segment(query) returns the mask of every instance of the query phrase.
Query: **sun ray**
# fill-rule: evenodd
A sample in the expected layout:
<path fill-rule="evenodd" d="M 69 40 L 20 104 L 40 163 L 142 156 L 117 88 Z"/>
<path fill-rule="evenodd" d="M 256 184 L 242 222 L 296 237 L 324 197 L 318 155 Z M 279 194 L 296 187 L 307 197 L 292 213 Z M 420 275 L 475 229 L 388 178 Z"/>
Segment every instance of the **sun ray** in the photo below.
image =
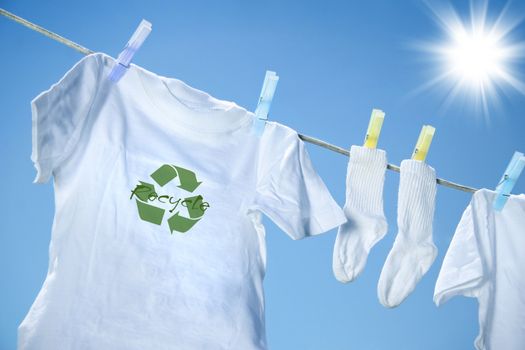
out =
<path fill-rule="evenodd" d="M 440 72 L 412 92 L 417 93 L 434 88 L 444 88 L 446 91 L 442 107 L 448 108 L 457 100 L 462 98 L 466 104 L 480 110 L 487 120 L 490 110 L 500 106 L 501 93 L 506 93 L 508 88 L 514 89 L 525 96 L 525 85 L 515 68 L 516 65 L 523 65 L 525 56 L 525 42 L 516 40 L 512 36 L 517 26 L 523 22 L 525 14 L 514 14 L 510 9 L 510 3 L 505 4 L 497 16 L 489 17 L 489 5 L 487 0 L 475 1 L 470 0 L 469 5 L 469 19 L 462 18 L 454 7 L 448 2 L 435 3 L 425 2 L 435 22 L 441 29 L 446 40 L 429 42 L 414 41 L 411 45 L 420 51 L 424 51 L 427 59 L 437 64 Z"/>

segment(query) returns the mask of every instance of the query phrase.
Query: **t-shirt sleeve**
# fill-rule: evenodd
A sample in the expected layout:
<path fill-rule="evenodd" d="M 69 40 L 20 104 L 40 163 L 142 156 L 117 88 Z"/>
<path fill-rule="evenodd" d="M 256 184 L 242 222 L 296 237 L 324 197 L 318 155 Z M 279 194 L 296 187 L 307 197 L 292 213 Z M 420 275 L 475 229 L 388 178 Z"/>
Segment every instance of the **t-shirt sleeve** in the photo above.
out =
<path fill-rule="evenodd" d="M 486 274 L 484 270 L 483 256 L 481 242 L 479 238 L 484 225 L 477 220 L 478 216 L 483 217 L 482 213 L 477 213 L 474 204 L 473 206 L 474 198 L 465 210 L 457 227 L 450 245 L 446 253 L 436 284 L 434 294 L 434 302 L 439 306 L 457 294 L 472 297 L 477 297 L 477 293 L 482 286 L 484 282 Z"/>
<path fill-rule="evenodd" d="M 36 176 L 32 183 L 47 183 L 52 173 L 73 150 L 79 137 L 80 130 L 95 98 L 100 79 L 100 74 L 102 63 L 100 54 L 91 54 L 84 57 L 65 73 L 62 78 L 47 90 L 42 92 L 31 101 L 32 123 L 32 148 L 31 159 L 36 170 Z"/>
<path fill-rule="evenodd" d="M 314 168 L 304 143 L 293 129 L 274 122 L 268 122 L 262 137 L 258 163 L 258 176 L 254 202 L 255 207 L 264 213 L 280 228 L 293 239 L 299 239 L 327 231 L 347 221 L 341 208 L 335 201 L 324 183 Z"/>

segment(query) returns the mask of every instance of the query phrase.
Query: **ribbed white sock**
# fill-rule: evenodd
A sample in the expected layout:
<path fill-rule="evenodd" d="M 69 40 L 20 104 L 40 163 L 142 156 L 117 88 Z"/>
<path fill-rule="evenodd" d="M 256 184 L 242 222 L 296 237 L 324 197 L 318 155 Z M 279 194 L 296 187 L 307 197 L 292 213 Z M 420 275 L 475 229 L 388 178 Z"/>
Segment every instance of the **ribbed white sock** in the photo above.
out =
<path fill-rule="evenodd" d="M 385 150 L 367 148 L 353 145 L 350 150 L 350 157 L 347 169 L 346 186 L 346 201 L 343 209 L 348 221 L 339 227 L 335 242 L 333 254 L 333 271 L 337 280 L 344 283 L 350 282 L 358 276 L 365 267 L 369 251 L 387 233 L 387 224 L 383 210 L 383 192 L 384 180 L 387 163 Z"/>
<path fill-rule="evenodd" d="M 416 285 L 432 264 L 437 254 L 437 249 L 432 240 L 432 223 L 434 214 L 436 190 L 436 179 L 435 170 L 424 162 L 409 159 L 402 161 L 400 169 L 400 181 L 398 199 L 398 215 L 397 220 L 398 232 L 392 248 L 387 257 L 380 276 L 377 291 L 381 304 L 387 307 L 393 307 L 397 306 L 414 290 Z"/>

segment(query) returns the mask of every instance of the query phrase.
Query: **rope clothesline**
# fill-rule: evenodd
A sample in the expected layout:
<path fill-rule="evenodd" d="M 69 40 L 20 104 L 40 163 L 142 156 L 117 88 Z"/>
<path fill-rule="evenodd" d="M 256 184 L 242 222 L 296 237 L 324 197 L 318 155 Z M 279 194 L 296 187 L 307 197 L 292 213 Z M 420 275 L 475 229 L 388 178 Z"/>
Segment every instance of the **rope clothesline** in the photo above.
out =
<path fill-rule="evenodd" d="M 6 17 L 46 36 L 63 44 L 80 52 L 86 56 L 95 52 L 82 46 L 70 40 L 22 18 L 5 10 L 0 8 L 0 13 Z M 304 141 L 327 149 L 350 157 L 350 152 L 346 149 L 309 136 L 298 133 L 299 137 Z M 465 192 L 475 193 L 478 190 L 475 188 L 455 183 L 441 178 L 437 178 L 437 184 Z M 400 172 L 399 166 L 392 164 L 387 164 L 387 169 L 391 170 L 395 172 Z"/>

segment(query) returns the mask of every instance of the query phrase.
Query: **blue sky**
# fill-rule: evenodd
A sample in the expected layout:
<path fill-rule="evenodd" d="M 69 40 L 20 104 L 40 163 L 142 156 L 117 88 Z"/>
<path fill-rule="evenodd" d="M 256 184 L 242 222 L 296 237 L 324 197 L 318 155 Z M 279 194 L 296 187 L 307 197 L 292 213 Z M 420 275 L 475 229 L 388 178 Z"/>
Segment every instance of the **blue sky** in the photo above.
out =
<path fill-rule="evenodd" d="M 435 63 L 409 46 L 412 41 L 435 41 L 443 36 L 424 3 L 419 1 L 204 1 L 93 1 L 0 2 L 0 6 L 92 49 L 116 57 L 142 18 L 153 23 L 153 31 L 133 62 L 159 74 L 177 78 L 218 98 L 231 100 L 249 109 L 254 109 L 266 69 L 274 70 L 281 76 L 269 117 L 304 133 L 346 148 L 362 143 L 372 108 L 381 108 L 387 113 L 378 147 L 385 149 L 390 162 L 396 164 L 410 157 L 422 124 L 436 126 L 436 134 L 427 160 L 440 177 L 479 188 L 494 188 L 515 150 L 525 151 L 525 96 L 511 89 L 505 89 L 500 105 L 483 118 L 469 100 L 456 100 L 446 110 L 441 106 L 448 91 L 442 87 L 415 94 L 410 93 L 434 77 Z M 300 241 L 293 241 L 266 218 L 268 253 L 268 264 L 265 282 L 267 337 L 271 349 L 366 349 L 473 349 L 473 342 L 478 332 L 477 301 L 459 296 L 437 309 L 432 300 L 436 277 L 460 216 L 470 199 L 471 195 L 439 186 L 434 223 L 434 240 L 439 250 L 437 259 L 415 290 L 397 309 L 385 309 L 377 300 L 376 289 L 380 271 L 397 232 L 396 222 L 398 174 L 387 172 L 384 199 L 389 230 L 385 238 L 372 250 L 366 269 L 358 279 L 348 284 L 340 284 L 332 274 L 331 259 L 336 230 Z M 0 290 L 0 349 L 15 349 L 16 329 L 42 286 L 47 270 L 49 241 L 54 212 L 53 181 L 43 185 L 31 183 L 36 174 L 31 161 L 31 121 L 30 100 L 55 82 L 82 56 L 77 52 L 4 18 L 0 18 L 2 89 L 1 98 L 3 126 L 0 130 L 0 145 L 4 161 L 0 178 L 4 186 L 4 200 L 0 202 L 0 263 L 3 281 Z M 307 148 L 315 167 L 340 205 L 344 204 L 347 157 L 308 144 Z M 468 0 L 453 2 L 463 19 L 468 15 Z M 525 41 L 525 26 L 523 22 L 511 33 L 513 38 Z M 511 13 L 525 13 L 525 3 L 515 1 L 510 4 Z M 506 3 L 491 1 L 488 14 L 497 14 Z M 525 193 L 524 175 L 516 185 L 514 193 Z"/>

